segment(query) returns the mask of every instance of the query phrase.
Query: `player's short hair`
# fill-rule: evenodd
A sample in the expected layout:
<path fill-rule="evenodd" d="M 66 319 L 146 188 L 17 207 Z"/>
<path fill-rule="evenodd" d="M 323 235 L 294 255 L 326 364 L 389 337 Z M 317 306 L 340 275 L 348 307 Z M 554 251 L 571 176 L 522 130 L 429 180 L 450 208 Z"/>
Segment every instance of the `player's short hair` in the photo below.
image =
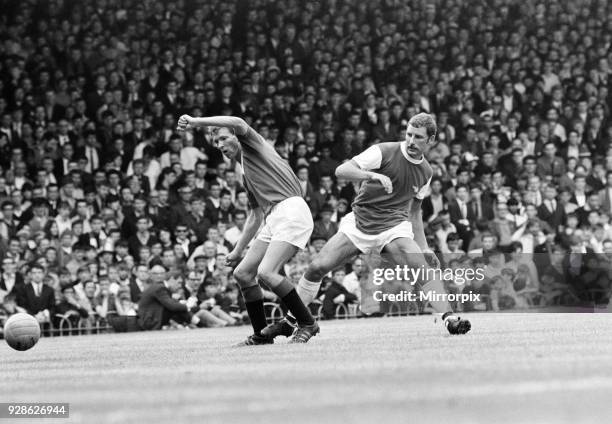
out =
<path fill-rule="evenodd" d="M 222 129 L 227 129 L 232 135 L 236 135 L 234 128 L 230 127 L 218 126 L 214 126 L 216 127 L 210 127 L 210 130 L 213 135 L 213 136 L 217 136 L 219 131 Z"/>
<path fill-rule="evenodd" d="M 423 113 L 419 113 L 411 117 L 408 124 L 414 126 L 412 127 L 418 128 L 425 127 L 427 131 L 428 138 L 436 135 L 437 131 L 437 125 L 434 118 L 431 114 Z"/>

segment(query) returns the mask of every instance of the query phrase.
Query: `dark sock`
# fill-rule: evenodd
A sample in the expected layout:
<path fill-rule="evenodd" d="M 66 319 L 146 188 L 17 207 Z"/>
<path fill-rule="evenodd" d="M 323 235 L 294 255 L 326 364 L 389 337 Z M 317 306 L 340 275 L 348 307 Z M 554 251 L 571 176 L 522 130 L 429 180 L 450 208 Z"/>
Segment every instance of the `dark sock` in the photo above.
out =
<path fill-rule="evenodd" d="M 263 300 L 255 300 L 257 301 L 245 302 L 246 307 L 254 332 L 256 335 L 260 335 L 261 330 L 267 326 L 266 316 L 265 315 L 264 304 Z"/>
<path fill-rule="evenodd" d="M 283 278 L 279 284 L 275 286 L 271 284 L 267 284 L 277 296 L 282 299 L 289 293 L 293 290 L 295 290 L 293 285 L 287 278 Z"/>
<path fill-rule="evenodd" d="M 299 325 L 312 325 L 315 321 L 307 307 L 304 304 L 297 293 L 295 289 L 291 289 L 282 299 L 282 300 L 291 312 L 296 319 Z"/>
<path fill-rule="evenodd" d="M 254 284 L 246 287 L 241 287 L 241 291 L 244 299 L 246 308 L 252 325 L 254 330 L 254 333 L 259 335 L 261 330 L 267 326 L 267 324 L 263 302 L 263 293 L 260 286 L 258 284 Z"/>
<path fill-rule="evenodd" d="M 261 288 L 258 284 L 253 284 L 253 285 L 240 288 L 243 298 L 245 302 L 251 302 L 261 300 L 263 299 L 263 292 Z"/>

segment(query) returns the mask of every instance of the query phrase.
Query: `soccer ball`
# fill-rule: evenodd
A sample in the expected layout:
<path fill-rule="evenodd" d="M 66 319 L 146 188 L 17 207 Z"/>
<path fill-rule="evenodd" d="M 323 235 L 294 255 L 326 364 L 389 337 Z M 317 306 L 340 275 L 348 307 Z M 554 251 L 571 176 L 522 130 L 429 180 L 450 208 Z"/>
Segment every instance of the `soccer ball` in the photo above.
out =
<path fill-rule="evenodd" d="M 18 351 L 24 351 L 33 347 L 39 340 L 41 333 L 40 326 L 37 320 L 31 315 L 24 313 L 18 313 L 9 317 L 4 326 L 4 337 L 9 346 Z"/>

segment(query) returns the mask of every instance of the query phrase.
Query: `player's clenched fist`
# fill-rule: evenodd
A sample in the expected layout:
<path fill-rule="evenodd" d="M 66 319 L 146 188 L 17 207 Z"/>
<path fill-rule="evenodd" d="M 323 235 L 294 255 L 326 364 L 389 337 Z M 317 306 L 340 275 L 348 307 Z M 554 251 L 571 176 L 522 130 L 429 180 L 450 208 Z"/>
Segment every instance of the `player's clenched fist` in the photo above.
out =
<path fill-rule="evenodd" d="M 193 121 L 193 117 L 192 117 L 188 115 L 182 115 L 179 119 L 178 121 L 177 128 L 178 131 L 185 131 L 191 128 L 192 126 Z"/>
<path fill-rule="evenodd" d="M 370 180 L 375 180 L 380 182 L 387 193 L 391 193 L 393 190 L 392 183 L 390 178 L 382 174 L 375 173 L 371 173 Z"/>

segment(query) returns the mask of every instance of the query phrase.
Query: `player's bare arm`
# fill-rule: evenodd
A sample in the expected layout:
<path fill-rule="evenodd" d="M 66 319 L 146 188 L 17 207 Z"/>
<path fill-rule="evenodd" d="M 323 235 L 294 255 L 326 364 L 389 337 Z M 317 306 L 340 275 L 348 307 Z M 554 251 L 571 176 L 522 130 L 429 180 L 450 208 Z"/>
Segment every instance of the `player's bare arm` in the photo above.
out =
<path fill-rule="evenodd" d="M 194 117 L 187 115 L 183 115 L 178 119 L 177 130 L 182 131 L 198 127 L 214 127 L 213 145 L 222 151 L 225 156 L 231 159 L 235 158 L 239 153 L 242 144 L 250 145 L 250 147 L 262 152 L 274 152 L 273 148 L 265 149 L 269 147 L 261 136 L 241 118 L 232 116 Z"/>
<path fill-rule="evenodd" d="M 393 191 L 392 183 L 389 177 L 385 176 L 385 175 L 362 169 L 354 160 L 350 160 L 337 167 L 335 174 L 337 177 L 349 180 L 356 181 L 375 180 L 380 182 L 389 194 Z"/>
<path fill-rule="evenodd" d="M 422 219 L 422 200 L 414 197 L 409 207 L 410 219 L 414 236 L 414 240 L 425 256 L 426 259 L 430 266 L 437 268 L 440 266 L 440 262 L 429 247 L 425 236 L 423 220 Z"/>
<path fill-rule="evenodd" d="M 182 115 L 178 121 L 177 130 L 181 131 L 185 131 L 192 128 L 203 127 L 224 127 L 232 129 L 237 135 L 245 135 L 250 127 L 242 118 L 231 116 L 198 117 L 194 117 L 187 115 Z"/>
<path fill-rule="evenodd" d="M 234 248 L 226 257 L 226 265 L 231 266 L 235 266 L 240 259 L 242 253 L 246 247 L 256 234 L 263 220 L 264 214 L 260 207 L 257 207 L 249 211 L 242 234 Z"/>
<path fill-rule="evenodd" d="M 424 227 L 422 219 L 422 209 L 421 211 L 422 199 L 414 198 L 411 202 L 409 208 L 410 217 L 410 221 L 412 225 L 414 236 L 414 240 L 422 251 L 425 252 L 429 250 L 424 231 Z"/>

